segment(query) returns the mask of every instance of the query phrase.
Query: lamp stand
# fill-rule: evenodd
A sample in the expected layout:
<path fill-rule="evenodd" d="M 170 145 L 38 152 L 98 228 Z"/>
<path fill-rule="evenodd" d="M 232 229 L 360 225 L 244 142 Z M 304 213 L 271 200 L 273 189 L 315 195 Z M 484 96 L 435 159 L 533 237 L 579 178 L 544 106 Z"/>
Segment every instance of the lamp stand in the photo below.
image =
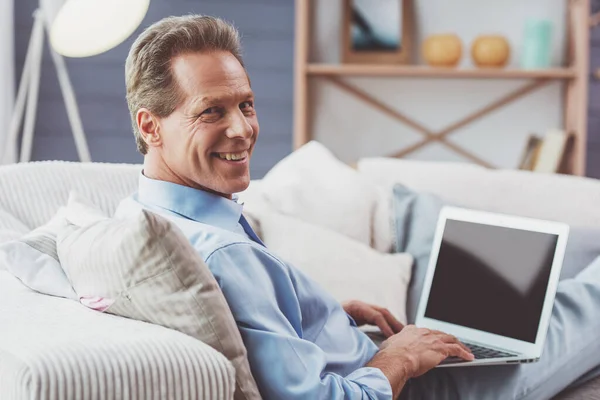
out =
<path fill-rule="evenodd" d="M 25 114 L 19 161 L 24 162 L 30 161 L 32 149 L 38 98 L 43 49 L 44 39 L 44 29 L 50 30 L 42 9 L 37 9 L 34 13 L 34 23 L 29 43 L 18 91 L 14 112 L 11 119 L 9 127 L 7 146 L 2 157 L 3 163 L 16 163 L 16 150 L 21 120 Z M 57 53 L 50 44 L 50 52 L 55 66 L 60 87 L 66 107 L 67 114 L 80 161 L 85 162 L 92 162 L 83 128 L 74 92 L 63 57 Z"/>

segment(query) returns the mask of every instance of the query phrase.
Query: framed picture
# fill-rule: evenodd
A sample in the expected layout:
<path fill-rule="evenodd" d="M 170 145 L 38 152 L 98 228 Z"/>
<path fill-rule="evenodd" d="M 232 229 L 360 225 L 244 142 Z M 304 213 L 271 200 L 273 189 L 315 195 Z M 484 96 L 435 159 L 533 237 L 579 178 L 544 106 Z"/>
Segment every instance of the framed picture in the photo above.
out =
<path fill-rule="evenodd" d="M 412 47 L 412 0 L 344 0 L 343 27 L 342 35 L 343 41 L 342 62 L 347 63 L 401 64 L 410 64 Z"/>

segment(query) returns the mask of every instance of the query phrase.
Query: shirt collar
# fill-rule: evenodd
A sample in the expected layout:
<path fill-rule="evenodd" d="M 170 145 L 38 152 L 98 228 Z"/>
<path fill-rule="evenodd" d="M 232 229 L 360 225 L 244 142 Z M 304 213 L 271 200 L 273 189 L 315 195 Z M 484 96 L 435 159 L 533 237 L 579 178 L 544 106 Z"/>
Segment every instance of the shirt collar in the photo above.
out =
<path fill-rule="evenodd" d="M 238 198 L 234 195 L 232 200 L 223 197 L 209 192 L 165 181 L 157 180 L 146 177 L 142 172 L 139 179 L 138 200 L 143 204 L 159 207 L 170 211 L 192 220 L 232 231 L 235 229 L 241 217 L 243 206 L 237 203 Z"/>

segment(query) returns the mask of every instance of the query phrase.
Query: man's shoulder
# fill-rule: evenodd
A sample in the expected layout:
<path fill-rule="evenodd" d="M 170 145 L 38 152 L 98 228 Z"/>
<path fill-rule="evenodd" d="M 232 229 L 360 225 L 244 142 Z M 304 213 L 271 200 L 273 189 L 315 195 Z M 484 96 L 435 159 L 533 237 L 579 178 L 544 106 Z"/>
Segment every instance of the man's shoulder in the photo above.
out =
<path fill-rule="evenodd" d="M 259 246 L 243 235 L 210 225 L 205 224 L 198 222 L 178 218 L 177 221 L 173 221 L 183 232 L 193 246 L 199 253 L 205 261 L 212 255 L 217 252 L 224 252 L 235 251 L 241 247 L 252 248 Z"/>
<path fill-rule="evenodd" d="M 138 202 L 134 194 L 133 195 L 121 201 L 115 213 L 115 217 L 125 217 L 141 210 L 147 210 L 165 218 L 180 229 L 205 262 L 214 252 L 234 250 L 238 246 L 260 247 L 260 246 L 243 235 L 215 226 L 206 224 L 188 219 L 170 211 L 156 207 L 152 207 Z"/>

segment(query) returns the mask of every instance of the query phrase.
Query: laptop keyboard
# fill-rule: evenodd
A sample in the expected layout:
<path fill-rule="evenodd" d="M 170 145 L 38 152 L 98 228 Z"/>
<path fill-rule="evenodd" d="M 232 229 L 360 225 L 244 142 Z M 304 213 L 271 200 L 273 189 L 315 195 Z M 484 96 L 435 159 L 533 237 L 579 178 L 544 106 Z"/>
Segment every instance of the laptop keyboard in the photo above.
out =
<path fill-rule="evenodd" d="M 476 361 L 477 360 L 495 358 L 501 358 L 514 357 L 518 355 L 514 354 L 497 350 L 484 347 L 470 343 L 462 342 L 464 344 L 470 349 L 474 356 Z M 453 363 L 462 362 L 468 362 L 458 357 L 447 357 L 441 364 Z"/>

